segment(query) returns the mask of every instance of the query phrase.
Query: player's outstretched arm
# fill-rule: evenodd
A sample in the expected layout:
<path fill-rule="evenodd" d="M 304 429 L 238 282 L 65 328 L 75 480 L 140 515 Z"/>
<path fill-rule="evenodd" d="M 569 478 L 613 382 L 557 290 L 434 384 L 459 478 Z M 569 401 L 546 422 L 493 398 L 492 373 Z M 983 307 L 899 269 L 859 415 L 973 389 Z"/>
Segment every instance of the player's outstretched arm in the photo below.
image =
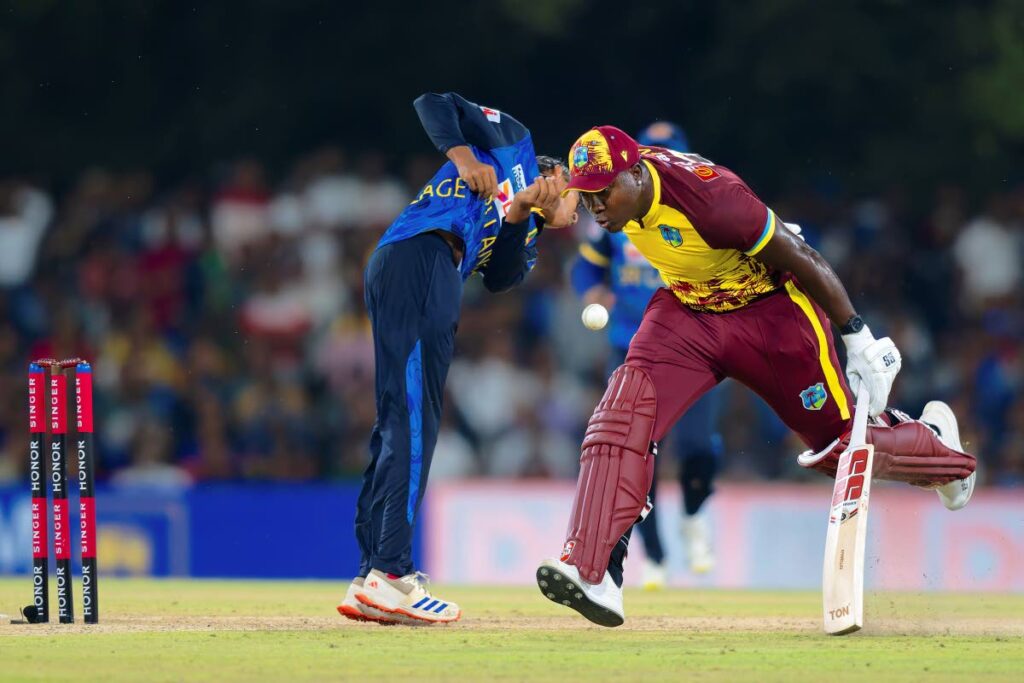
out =
<path fill-rule="evenodd" d="M 840 327 L 847 350 L 847 374 L 852 390 L 856 395 L 862 382 L 866 382 L 871 397 L 869 413 L 875 417 L 885 409 L 892 384 L 901 366 L 901 356 L 890 338 L 875 339 L 870 330 L 857 315 L 845 288 L 833 269 L 820 254 L 789 230 L 775 230 L 768 243 L 753 257 L 775 269 L 792 273 L 809 295 L 825 312 L 833 323 Z"/>
<path fill-rule="evenodd" d="M 425 93 L 415 100 L 414 105 L 424 129 L 436 147 L 451 160 L 471 190 L 488 200 L 497 193 L 497 178 L 493 167 L 477 159 L 469 145 L 488 150 L 511 145 L 529 135 L 529 131 L 512 116 L 494 109 L 478 105 L 455 93 Z"/>
<path fill-rule="evenodd" d="M 489 150 L 514 144 L 530 134 L 528 129 L 508 113 L 473 103 L 456 93 L 424 93 L 413 102 L 424 129 L 439 151 L 445 154 L 452 146 L 470 145 Z"/>

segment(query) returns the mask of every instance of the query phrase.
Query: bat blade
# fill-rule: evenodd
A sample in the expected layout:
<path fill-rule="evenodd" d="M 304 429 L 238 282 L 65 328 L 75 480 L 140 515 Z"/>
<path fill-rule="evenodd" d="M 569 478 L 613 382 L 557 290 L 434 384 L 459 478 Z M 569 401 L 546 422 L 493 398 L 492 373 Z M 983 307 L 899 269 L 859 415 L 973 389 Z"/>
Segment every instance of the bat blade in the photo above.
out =
<path fill-rule="evenodd" d="M 825 632 L 832 635 L 841 635 L 855 632 L 863 626 L 863 585 L 865 550 L 874 447 L 870 445 L 857 445 L 849 448 L 840 456 L 830 509 L 823 570 L 823 612 Z"/>

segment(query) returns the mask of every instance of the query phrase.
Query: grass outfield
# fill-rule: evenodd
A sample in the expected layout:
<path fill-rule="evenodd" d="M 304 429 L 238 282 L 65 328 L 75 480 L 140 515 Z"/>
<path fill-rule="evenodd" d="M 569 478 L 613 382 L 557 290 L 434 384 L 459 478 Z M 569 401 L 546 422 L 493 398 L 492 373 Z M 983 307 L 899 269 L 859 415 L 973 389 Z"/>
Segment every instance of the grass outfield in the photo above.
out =
<path fill-rule="evenodd" d="M 592 626 L 576 614 L 544 600 L 535 588 L 452 588 L 436 591 L 464 606 L 464 620 L 455 626 L 426 628 L 388 627 L 347 622 L 333 611 L 345 584 L 318 582 L 166 581 L 104 579 L 100 582 L 101 625 L 11 625 L 30 594 L 27 578 L 0 579 L 0 676 L 1 680 L 209 681 L 411 679 L 589 680 L 816 681 L 1017 681 L 1024 669 L 1024 596 L 921 594 L 869 594 L 866 628 L 856 635 L 830 638 L 820 632 L 817 593 L 670 590 L 658 593 L 626 591 L 627 624 L 615 630 Z"/>

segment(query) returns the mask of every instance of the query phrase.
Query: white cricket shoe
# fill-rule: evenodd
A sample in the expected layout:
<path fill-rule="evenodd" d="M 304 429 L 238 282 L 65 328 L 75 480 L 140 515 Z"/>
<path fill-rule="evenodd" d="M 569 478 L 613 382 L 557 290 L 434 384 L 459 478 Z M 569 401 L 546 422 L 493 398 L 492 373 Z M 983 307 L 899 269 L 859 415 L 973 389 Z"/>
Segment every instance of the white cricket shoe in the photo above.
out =
<path fill-rule="evenodd" d="M 373 569 L 365 579 L 361 591 L 355 593 L 355 599 L 363 606 L 385 613 L 401 623 L 424 625 L 456 622 L 461 616 L 461 610 L 457 604 L 434 598 L 426 588 L 426 575 L 417 572 L 396 578 L 391 578 L 383 572 Z"/>
<path fill-rule="evenodd" d="M 938 438 L 946 447 L 963 452 L 959 434 L 957 419 L 951 408 L 945 403 L 941 401 L 930 401 L 925 405 L 920 420 L 935 427 L 939 431 Z M 972 472 L 967 478 L 951 482 L 935 489 L 945 508 L 955 511 L 962 508 L 969 502 L 975 488 L 976 472 Z"/>
<path fill-rule="evenodd" d="M 661 590 L 666 586 L 667 580 L 667 571 L 663 563 L 657 563 L 649 559 L 645 559 L 643 566 L 642 581 L 643 590 L 652 591 Z"/>
<path fill-rule="evenodd" d="M 601 584 L 590 584 L 582 579 L 576 567 L 555 559 L 544 559 L 536 572 L 537 583 L 541 591 L 549 600 L 572 608 L 592 622 L 607 627 L 620 626 L 624 621 L 624 615 L 622 589 L 614 583 L 609 573 L 605 571 Z"/>
<path fill-rule="evenodd" d="M 356 577 L 350 584 L 342 602 L 337 608 L 338 612 L 345 617 L 355 621 L 368 622 L 374 622 L 384 625 L 392 625 L 403 622 L 394 615 L 375 609 L 359 601 L 357 595 L 363 591 L 364 580 L 362 577 Z"/>
<path fill-rule="evenodd" d="M 683 515 L 681 522 L 681 528 L 686 545 L 691 572 L 698 574 L 704 574 L 714 570 L 715 560 L 711 542 L 711 534 L 706 514 L 699 512 L 694 515 Z"/>

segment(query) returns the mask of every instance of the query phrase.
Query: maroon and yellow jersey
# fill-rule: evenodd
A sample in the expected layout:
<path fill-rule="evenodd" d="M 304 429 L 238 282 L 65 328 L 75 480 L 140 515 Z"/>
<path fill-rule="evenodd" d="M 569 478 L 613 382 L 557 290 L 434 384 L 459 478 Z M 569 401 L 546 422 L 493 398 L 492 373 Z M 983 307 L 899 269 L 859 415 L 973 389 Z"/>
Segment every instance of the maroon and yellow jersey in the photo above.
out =
<path fill-rule="evenodd" d="M 784 282 L 783 274 L 770 268 L 753 258 L 770 240 L 776 228 L 776 217 L 736 174 L 695 154 L 686 154 L 659 147 L 640 147 L 641 161 L 648 167 L 654 186 L 654 196 L 650 211 L 641 220 L 628 222 L 623 232 L 657 270 L 668 287 L 683 304 L 698 311 L 723 312 L 734 310 L 778 289 Z"/>

